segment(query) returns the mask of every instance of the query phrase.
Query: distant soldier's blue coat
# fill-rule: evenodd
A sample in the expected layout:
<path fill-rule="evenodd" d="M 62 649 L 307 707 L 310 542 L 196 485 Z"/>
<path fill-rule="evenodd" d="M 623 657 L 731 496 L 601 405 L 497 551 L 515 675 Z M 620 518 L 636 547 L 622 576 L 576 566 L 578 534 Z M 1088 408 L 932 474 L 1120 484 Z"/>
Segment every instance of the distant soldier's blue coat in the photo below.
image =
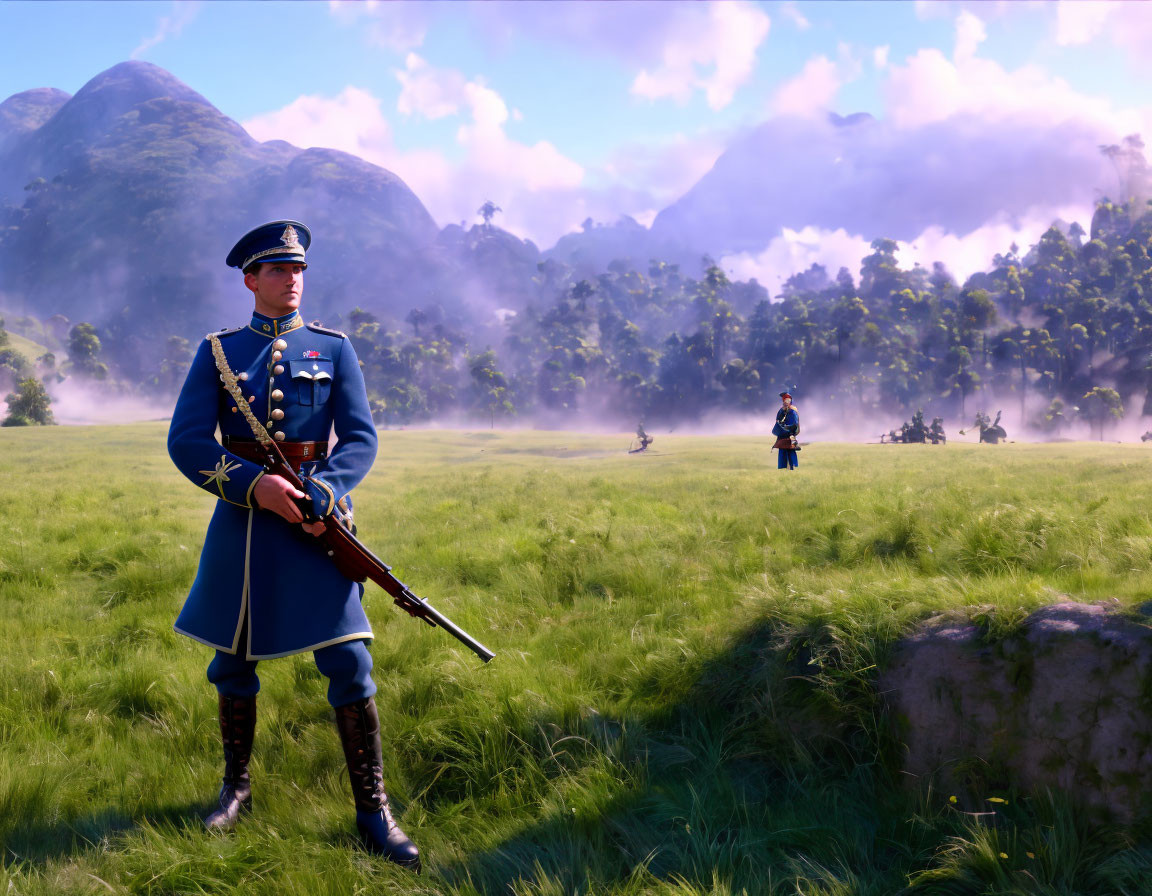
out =
<path fill-rule="evenodd" d="M 176 631 L 228 653 L 259 659 L 288 655 L 356 639 L 373 637 L 361 605 L 362 587 L 338 573 L 317 540 L 275 514 L 255 508 L 252 491 L 264 468 L 225 450 L 214 433 L 249 440 L 255 438 L 243 415 L 237 412 L 216 368 L 207 338 L 200 345 L 176 405 L 169 432 L 168 449 L 175 464 L 187 478 L 219 499 L 209 526 L 196 579 L 175 625 Z M 317 515 L 328 514 L 368 473 L 376 455 L 377 439 L 356 354 L 345 335 L 303 323 L 297 311 L 273 320 L 257 313 L 248 326 L 218 334 L 231 369 L 245 380 L 239 383 L 257 416 L 273 434 L 283 431 L 286 441 L 327 441 L 334 427 L 338 442 L 327 459 L 305 464 L 300 472 Z M 280 359 L 272 360 L 277 339 L 286 343 Z M 245 617 L 248 621 L 246 643 L 239 643 Z"/>
<path fill-rule="evenodd" d="M 772 430 L 773 435 L 778 437 L 795 436 L 799 430 L 799 418 L 795 407 L 781 408 L 777 413 L 776 422 Z M 779 449 L 778 468 L 793 467 L 798 466 L 798 455 L 795 450 Z"/>

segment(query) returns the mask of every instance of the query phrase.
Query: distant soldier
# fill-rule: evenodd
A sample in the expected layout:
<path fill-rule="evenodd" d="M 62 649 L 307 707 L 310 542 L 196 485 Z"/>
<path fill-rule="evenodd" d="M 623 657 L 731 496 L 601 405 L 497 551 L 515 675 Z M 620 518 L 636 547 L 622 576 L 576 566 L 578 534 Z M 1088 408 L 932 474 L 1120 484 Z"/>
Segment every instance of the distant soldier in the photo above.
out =
<path fill-rule="evenodd" d="M 207 677 L 217 687 L 225 769 L 217 806 L 205 820 L 209 829 L 230 830 L 252 805 L 249 764 L 256 727 L 257 661 L 310 651 L 328 683 L 327 697 L 334 710 L 353 791 L 358 832 L 366 849 L 418 871 L 419 852 L 393 819 L 382 781 L 383 759 L 368 641 L 373 635 L 361 604 L 363 587 L 340 574 L 314 536 L 323 532 L 325 522 L 304 524 L 299 502 L 307 502 L 319 519 L 339 510 L 350 517 L 349 493 L 370 470 L 377 452 L 377 437 L 356 352 L 345 335 L 302 321 L 299 310 L 310 230 L 298 221 L 278 221 L 258 227 L 240 239 L 225 262 L 241 271 L 255 303 L 248 325 L 211 334 L 200 344 L 174 410 L 168 438 L 169 453 L 182 474 L 217 498 L 194 584 L 176 623 L 176 631 L 216 649 Z M 300 474 L 306 493 L 265 470 L 252 427 L 222 385 L 227 368 L 241 382 L 247 405 Z M 339 440 L 331 451 L 328 440 L 333 430 Z"/>
<path fill-rule="evenodd" d="M 629 449 L 629 453 L 638 453 L 646 450 L 654 441 L 654 437 L 650 437 L 645 430 L 642 422 L 637 425 L 636 437 Z"/>
<path fill-rule="evenodd" d="M 771 433 L 778 437 L 773 447 L 779 450 L 778 461 L 778 468 L 793 470 L 798 466 L 798 453 L 799 447 L 797 437 L 799 430 L 799 418 L 798 413 L 792 402 L 792 395 L 786 391 L 779 394 L 783 404 L 776 416 L 776 421 Z"/>
<path fill-rule="evenodd" d="M 1001 441 L 1006 439 L 1006 432 L 1000 424 L 1002 412 L 998 411 L 994 421 L 981 410 L 977 414 L 973 425 L 978 431 L 978 439 L 979 443 L 997 444 Z M 966 435 L 965 430 L 960 430 L 960 435 Z"/>
<path fill-rule="evenodd" d="M 942 417 L 934 417 L 931 426 L 929 430 L 928 437 L 933 444 L 945 444 L 947 440 Z"/>
<path fill-rule="evenodd" d="M 928 429 L 924 422 L 924 417 L 922 409 L 917 409 L 912 418 L 911 422 L 906 425 L 906 434 L 905 441 L 912 443 L 924 443 L 927 441 Z"/>

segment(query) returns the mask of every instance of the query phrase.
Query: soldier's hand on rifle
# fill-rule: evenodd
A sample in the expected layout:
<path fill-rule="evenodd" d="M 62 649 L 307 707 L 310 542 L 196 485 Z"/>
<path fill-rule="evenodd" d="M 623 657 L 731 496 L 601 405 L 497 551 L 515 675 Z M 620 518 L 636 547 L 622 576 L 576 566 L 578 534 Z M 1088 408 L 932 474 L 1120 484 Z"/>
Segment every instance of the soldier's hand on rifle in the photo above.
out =
<path fill-rule="evenodd" d="M 303 523 L 303 515 L 295 500 L 307 497 L 304 493 L 295 488 L 281 476 L 266 474 L 257 481 L 254 490 L 254 496 L 260 507 L 277 514 L 290 523 Z"/>

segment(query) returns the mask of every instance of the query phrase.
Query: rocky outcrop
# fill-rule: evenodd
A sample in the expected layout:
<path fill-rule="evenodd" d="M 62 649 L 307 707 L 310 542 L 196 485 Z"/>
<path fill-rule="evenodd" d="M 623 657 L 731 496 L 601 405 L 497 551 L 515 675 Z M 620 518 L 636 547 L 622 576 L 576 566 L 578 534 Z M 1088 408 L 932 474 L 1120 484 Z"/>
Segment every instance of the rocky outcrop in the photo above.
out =
<path fill-rule="evenodd" d="M 1014 787 L 1029 791 L 1048 789 L 1064 793 L 1076 803 L 1126 823 L 1150 815 L 1152 794 L 1145 781 L 1152 764 L 1152 628 L 1140 621 L 1126 618 L 1109 605 L 1062 603 L 1034 611 L 1009 638 L 990 640 L 976 624 L 934 620 L 897 646 L 879 687 L 905 750 L 903 768 L 916 782 L 933 785 L 974 805 L 998 788 Z"/>

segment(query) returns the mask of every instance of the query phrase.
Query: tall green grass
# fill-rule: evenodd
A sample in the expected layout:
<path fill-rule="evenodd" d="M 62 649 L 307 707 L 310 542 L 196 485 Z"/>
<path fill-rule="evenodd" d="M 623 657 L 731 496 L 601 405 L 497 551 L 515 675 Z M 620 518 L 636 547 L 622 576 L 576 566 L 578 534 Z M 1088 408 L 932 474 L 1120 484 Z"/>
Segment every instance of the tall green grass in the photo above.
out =
<path fill-rule="evenodd" d="M 356 494 L 360 535 L 415 589 L 499 654 L 487 667 L 446 635 L 408 618 L 371 586 L 367 597 L 386 757 L 385 779 L 403 824 L 426 854 L 425 874 L 417 879 L 357 850 L 343 763 L 321 679 L 308 655 L 261 663 L 262 692 L 253 769 L 256 811 L 233 836 L 208 836 L 198 820 L 216 793 L 221 768 L 214 695 L 203 674 L 211 651 L 170 630 L 196 566 L 212 500 L 180 477 L 165 457 L 163 425 L 0 431 L 0 508 L 6 523 L 0 558 L 0 893 L 209 893 L 663 894 L 1152 893 L 1152 853 L 1143 834 L 1092 823 L 1054 797 L 1000 794 L 983 817 L 963 814 L 942 794 L 919 794 L 904 785 L 872 685 L 896 640 L 925 618 L 945 611 L 978 618 L 996 638 L 1036 607 L 1058 599 L 1114 599 L 1135 615 L 1151 591 L 1152 523 L 1145 499 L 1152 458 L 1146 446 L 810 446 L 797 473 L 777 472 L 767 440 L 660 437 L 659 451 L 629 457 L 626 437 L 549 433 L 384 432 L 377 467 Z"/>

